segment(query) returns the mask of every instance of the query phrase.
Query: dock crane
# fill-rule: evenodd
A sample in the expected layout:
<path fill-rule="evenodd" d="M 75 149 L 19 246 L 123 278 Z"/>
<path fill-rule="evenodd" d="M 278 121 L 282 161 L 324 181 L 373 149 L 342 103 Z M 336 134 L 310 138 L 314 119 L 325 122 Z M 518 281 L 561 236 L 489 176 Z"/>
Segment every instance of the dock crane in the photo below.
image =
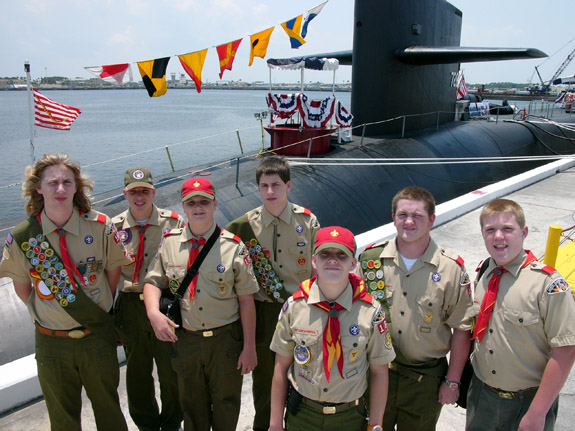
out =
<path fill-rule="evenodd" d="M 537 86 L 530 88 L 530 94 L 539 93 L 548 93 L 551 85 L 556 83 L 555 82 L 571 62 L 575 56 L 575 47 L 569 54 L 563 62 L 556 71 L 551 79 L 546 83 L 543 80 L 540 74 L 537 66 L 534 67 L 541 83 L 541 87 Z"/>

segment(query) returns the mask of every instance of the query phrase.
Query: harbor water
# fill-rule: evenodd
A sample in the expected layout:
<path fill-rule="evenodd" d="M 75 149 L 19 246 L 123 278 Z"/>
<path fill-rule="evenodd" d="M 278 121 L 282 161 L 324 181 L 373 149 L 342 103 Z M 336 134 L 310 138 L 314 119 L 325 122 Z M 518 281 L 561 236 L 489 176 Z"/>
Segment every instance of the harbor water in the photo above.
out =
<path fill-rule="evenodd" d="M 168 147 L 174 169 L 178 170 L 240 156 L 242 151 L 251 152 L 262 148 L 262 131 L 260 123 L 253 115 L 267 109 L 265 98 L 268 90 L 215 90 L 205 89 L 199 94 L 193 89 L 170 89 L 163 97 L 149 98 L 145 90 L 112 89 L 108 90 L 64 90 L 42 91 L 46 96 L 58 102 L 80 108 L 83 112 L 67 132 L 36 127 L 34 155 L 38 158 L 48 152 L 65 152 L 82 165 L 82 169 L 94 182 L 94 193 L 100 193 L 123 186 L 123 174 L 128 167 L 138 165 L 148 167 L 155 176 L 171 172 L 172 168 L 166 149 Z M 21 186 L 26 166 L 31 164 L 28 99 L 26 91 L 0 91 L 0 152 L 3 164 L 0 174 L 0 222 L 24 215 Z M 335 96 L 349 109 L 351 93 L 342 91 Z M 329 92 L 305 92 L 311 99 L 322 99 L 329 96 Z M 269 147 L 269 135 L 265 132 L 265 145 Z"/>

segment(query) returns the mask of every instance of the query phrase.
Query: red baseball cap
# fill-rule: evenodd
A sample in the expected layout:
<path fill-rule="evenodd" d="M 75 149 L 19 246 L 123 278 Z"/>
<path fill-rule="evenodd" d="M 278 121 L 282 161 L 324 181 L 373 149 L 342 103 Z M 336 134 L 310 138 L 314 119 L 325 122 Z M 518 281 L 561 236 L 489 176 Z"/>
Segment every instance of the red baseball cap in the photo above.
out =
<path fill-rule="evenodd" d="M 209 180 L 199 177 L 201 178 L 192 178 L 184 182 L 182 189 L 182 203 L 197 195 L 205 197 L 214 200 L 215 198 L 215 190 L 212 184 Z"/>
<path fill-rule="evenodd" d="M 336 226 L 329 226 L 331 227 L 326 227 L 319 230 L 316 237 L 316 245 L 314 255 L 327 248 L 335 248 L 344 251 L 348 256 L 353 258 L 355 256 L 356 248 L 355 238 L 352 232 L 342 227 Z"/>

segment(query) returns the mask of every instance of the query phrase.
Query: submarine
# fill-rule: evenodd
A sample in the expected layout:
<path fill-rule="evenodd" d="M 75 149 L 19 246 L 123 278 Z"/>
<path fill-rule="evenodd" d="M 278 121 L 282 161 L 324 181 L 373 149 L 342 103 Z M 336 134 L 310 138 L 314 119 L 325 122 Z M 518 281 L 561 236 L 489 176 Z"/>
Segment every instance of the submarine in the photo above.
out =
<path fill-rule="evenodd" d="M 320 54 L 316 56 L 337 58 L 341 64 L 352 66 L 351 111 L 354 115 L 353 140 L 340 144 L 332 143 L 326 153 L 309 157 L 290 157 L 292 182 L 289 199 L 313 211 L 323 226 L 343 225 L 357 235 L 391 222 L 391 199 L 397 191 L 409 185 L 419 185 L 431 191 L 439 204 L 492 183 L 498 182 L 546 163 L 545 158 L 568 156 L 575 154 L 575 132 L 555 123 L 529 117 L 521 121 L 454 121 L 457 88 L 452 80 L 464 62 L 525 59 L 546 56 L 541 51 L 531 48 L 467 48 L 459 46 L 463 13 L 445 0 L 355 0 L 353 50 Z M 218 165 L 195 166 L 193 174 L 186 170 L 156 178 L 158 192 L 155 201 L 157 206 L 181 212 L 180 194 L 182 182 L 196 174 L 208 175 L 215 187 L 218 204 L 215 221 L 221 226 L 261 204 L 255 178 L 255 170 L 260 159 L 256 153 L 248 157 L 231 159 Z M 3 307 L 4 317 L 0 322 L 1 346 L 11 346 L 1 351 L 1 365 L 34 352 L 33 325 L 23 305 L 13 291 Z M 119 189 L 96 197 L 95 209 L 112 216 L 124 211 L 126 204 Z"/>

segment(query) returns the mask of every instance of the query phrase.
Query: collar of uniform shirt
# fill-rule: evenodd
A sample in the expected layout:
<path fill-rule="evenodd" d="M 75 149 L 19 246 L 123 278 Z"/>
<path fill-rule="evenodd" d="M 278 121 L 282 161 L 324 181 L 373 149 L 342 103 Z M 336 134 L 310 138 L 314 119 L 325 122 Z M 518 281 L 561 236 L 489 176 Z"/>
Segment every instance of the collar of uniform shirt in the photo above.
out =
<path fill-rule="evenodd" d="M 337 299 L 333 301 L 328 300 L 323 294 L 320 289 L 316 279 L 313 283 L 310 289 L 308 300 L 307 299 L 308 304 L 313 304 L 318 303 L 322 301 L 332 302 L 336 302 L 347 310 L 351 310 L 352 306 L 353 298 L 353 290 L 350 282 L 348 282 L 347 286 Z"/>
<path fill-rule="evenodd" d="M 74 208 L 72 214 L 70 218 L 62 228 L 68 233 L 78 236 L 80 231 L 79 222 L 80 224 L 80 216 L 78 210 Z M 54 224 L 45 213 L 45 210 L 43 210 L 41 216 L 42 224 L 42 228 L 44 235 L 54 232 L 53 231 L 60 228 Z"/>
<path fill-rule="evenodd" d="M 262 220 L 265 227 L 268 227 L 276 218 L 281 220 L 289 224 L 291 221 L 293 210 L 293 206 L 289 201 L 285 208 L 278 218 L 276 217 L 269 212 L 263 205 L 262 208 Z"/>

